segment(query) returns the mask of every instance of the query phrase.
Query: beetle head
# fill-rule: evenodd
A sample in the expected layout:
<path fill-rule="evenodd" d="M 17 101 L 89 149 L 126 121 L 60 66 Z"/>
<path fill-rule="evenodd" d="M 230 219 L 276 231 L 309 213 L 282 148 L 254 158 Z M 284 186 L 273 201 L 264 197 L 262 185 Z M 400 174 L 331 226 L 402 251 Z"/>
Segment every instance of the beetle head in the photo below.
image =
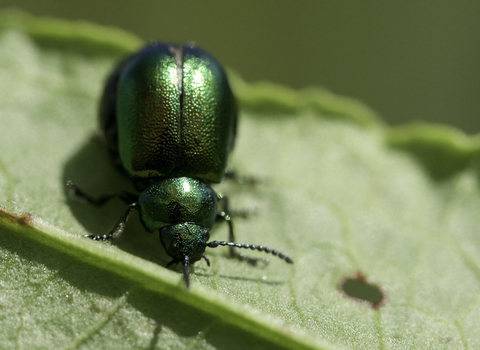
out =
<path fill-rule="evenodd" d="M 188 256 L 190 263 L 193 263 L 201 258 L 205 251 L 206 243 L 209 238 L 209 230 L 202 226 L 197 225 L 193 223 L 184 223 L 167 226 L 160 230 L 160 239 L 165 249 L 167 254 L 177 261 L 183 261 L 185 256 Z"/>

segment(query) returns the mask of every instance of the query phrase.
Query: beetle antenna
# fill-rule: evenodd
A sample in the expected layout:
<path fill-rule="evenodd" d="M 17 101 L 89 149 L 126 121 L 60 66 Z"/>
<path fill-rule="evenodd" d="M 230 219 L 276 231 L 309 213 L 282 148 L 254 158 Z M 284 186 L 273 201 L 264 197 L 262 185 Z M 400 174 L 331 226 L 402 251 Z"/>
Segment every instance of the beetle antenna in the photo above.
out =
<path fill-rule="evenodd" d="M 206 243 L 206 246 L 211 248 L 215 248 L 219 246 L 226 246 L 239 248 L 248 249 L 266 252 L 266 253 L 270 253 L 275 256 L 277 256 L 282 259 L 289 263 L 293 264 L 293 260 L 289 257 L 284 254 L 285 253 L 280 252 L 277 250 L 262 246 L 253 245 L 230 242 L 220 241 L 212 241 Z"/>

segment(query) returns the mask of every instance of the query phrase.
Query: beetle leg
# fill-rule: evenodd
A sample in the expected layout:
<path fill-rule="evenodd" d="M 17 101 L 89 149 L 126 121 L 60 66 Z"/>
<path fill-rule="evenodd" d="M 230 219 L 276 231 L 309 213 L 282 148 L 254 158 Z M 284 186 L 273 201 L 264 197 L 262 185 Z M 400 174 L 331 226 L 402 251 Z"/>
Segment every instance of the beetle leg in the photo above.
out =
<path fill-rule="evenodd" d="M 210 262 L 209 258 L 205 255 L 202 256 L 202 257 L 206 262 L 209 267 L 210 267 Z"/>
<path fill-rule="evenodd" d="M 100 240 L 104 241 L 109 240 L 114 240 L 119 238 L 123 232 L 127 221 L 130 214 L 132 210 L 138 206 L 137 202 L 130 204 L 122 215 L 119 220 L 115 226 L 108 234 L 100 236 L 101 235 L 84 235 L 85 238 L 89 238 L 93 240 Z"/>
<path fill-rule="evenodd" d="M 230 217 L 236 217 L 247 218 L 248 216 L 256 214 L 256 210 L 253 208 L 246 209 L 240 210 L 230 210 L 229 207 L 229 201 L 228 197 L 223 195 L 222 193 L 217 193 L 217 198 L 219 202 L 223 203 L 223 212 L 228 213 L 229 218 Z"/>
<path fill-rule="evenodd" d="M 86 193 L 77 186 L 70 180 L 67 183 L 67 188 L 68 186 L 72 195 L 83 199 L 88 203 L 95 206 L 101 206 L 110 200 L 114 198 L 118 198 L 128 204 L 135 202 L 138 198 L 138 196 L 134 194 L 126 192 L 122 192 L 118 194 L 112 194 L 106 195 L 96 198 L 92 197 Z"/>
<path fill-rule="evenodd" d="M 220 211 L 222 212 L 217 213 L 216 221 L 226 221 L 229 227 L 229 241 L 231 242 L 235 242 L 235 240 L 233 230 L 233 224 L 230 217 L 225 211 Z M 231 256 L 237 256 L 239 255 L 237 251 L 236 251 L 234 247 L 229 247 Z M 224 199 L 226 200 L 225 196 Z"/>
<path fill-rule="evenodd" d="M 249 257 L 248 255 L 238 253 L 235 247 L 229 245 L 230 255 L 233 257 L 235 257 L 241 260 L 244 260 L 253 265 L 257 265 L 258 261 L 263 261 L 264 263 L 268 263 L 268 260 Z M 229 229 L 229 242 L 235 242 L 234 232 L 233 231 L 233 224 L 230 217 L 226 211 L 222 211 L 217 214 L 216 221 L 224 221 L 228 223 Z M 228 200 L 225 196 L 221 198 L 226 201 L 225 209 L 228 209 Z"/>
<path fill-rule="evenodd" d="M 165 267 L 166 268 L 168 268 L 174 264 L 180 262 L 180 260 L 178 259 L 172 259 L 170 262 L 169 261 Z"/>
<path fill-rule="evenodd" d="M 239 174 L 233 170 L 227 168 L 225 172 L 225 179 L 226 179 L 232 180 L 242 185 L 257 185 L 263 182 L 263 179 L 254 176 L 242 175 Z"/>

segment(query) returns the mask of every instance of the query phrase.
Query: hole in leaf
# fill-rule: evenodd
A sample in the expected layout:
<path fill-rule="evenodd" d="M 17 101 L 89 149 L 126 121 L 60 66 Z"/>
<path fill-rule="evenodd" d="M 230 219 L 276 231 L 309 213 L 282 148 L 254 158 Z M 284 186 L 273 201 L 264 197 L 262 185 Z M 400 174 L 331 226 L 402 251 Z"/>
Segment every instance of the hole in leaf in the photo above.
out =
<path fill-rule="evenodd" d="M 385 299 L 384 293 L 378 285 L 369 282 L 365 276 L 361 272 L 357 272 L 354 276 L 348 277 L 341 281 L 340 286 L 340 290 L 348 297 L 360 302 L 363 302 L 376 309 L 384 305 Z"/>

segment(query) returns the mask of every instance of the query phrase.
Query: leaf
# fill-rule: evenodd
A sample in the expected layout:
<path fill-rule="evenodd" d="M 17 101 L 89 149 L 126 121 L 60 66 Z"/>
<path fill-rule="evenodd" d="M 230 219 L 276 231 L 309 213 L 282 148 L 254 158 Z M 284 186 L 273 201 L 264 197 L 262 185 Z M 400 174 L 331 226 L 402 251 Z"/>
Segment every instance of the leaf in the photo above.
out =
<path fill-rule="evenodd" d="M 233 209 L 254 208 L 257 214 L 234 221 L 238 242 L 261 244 L 281 250 L 295 259 L 293 266 L 271 256 L 269 265 L 255 267 L 229 258 L 226 248 L 210 249 L 211 269 L 202 261 L 194 265 L 191 290 L 185 290 L 180 271 L 164 269 L 168 259 L 156 235 L 146 234 L 135 213 L 117 244 L 99 243 L 81 238 L 84 233 L 104 234 L 112 227 L 126 206 L 113 201 L 100 210 L 68 198 L 65 183 L 71 179 L 87 192 L 96 195 L 132 188 L 130 182 L 116 171 L 99 136 L 96 118 L 98 100 L 105 77 L 119 59 L 142 45 L 141 41 L 126 33 L 89 24 L 39 19 L 11 11 L 0 16 L 0 205 L 4 207 L 0 213 L 1 288 L 0 293 L 0 348 L 68 348 L 279 349 L 404 349 L 473 349 L 479 347 L 480 258 L 478 160 L 480 142 L 446 126 L 417 125 L 394 128 L 385 127 L 376 115 L 360 103 L 317 88 L 297 91 L 267 83 L 247 84 L 231 73 L 241 110 L 240 130 L 230 167 L 265 180 L 254 187 L 225 182 L 215 188 L 230 196 Z M 350 281 L 373 284 L 384 297 L 383 302 L 360 302 L 340 290 Z M 218 224 L 213 233 L 213 239 L 226 239 L 227 228 Z"/>

